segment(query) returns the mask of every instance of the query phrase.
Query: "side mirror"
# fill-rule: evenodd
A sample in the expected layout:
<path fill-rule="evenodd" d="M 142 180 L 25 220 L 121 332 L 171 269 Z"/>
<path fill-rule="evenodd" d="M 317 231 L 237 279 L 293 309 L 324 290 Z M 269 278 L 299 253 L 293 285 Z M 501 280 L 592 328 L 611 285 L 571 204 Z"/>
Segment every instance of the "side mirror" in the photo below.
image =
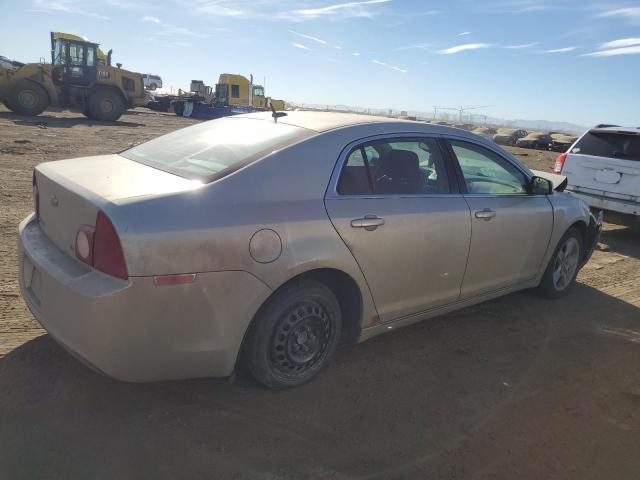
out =
<path fill-rule="evenodd" d="M 550 195 L 553 191 L 553 184 L 547 179 L 538 176 L 534 176 L 531 180 L 529 186 L 529 193 L 535 195 Z"/>

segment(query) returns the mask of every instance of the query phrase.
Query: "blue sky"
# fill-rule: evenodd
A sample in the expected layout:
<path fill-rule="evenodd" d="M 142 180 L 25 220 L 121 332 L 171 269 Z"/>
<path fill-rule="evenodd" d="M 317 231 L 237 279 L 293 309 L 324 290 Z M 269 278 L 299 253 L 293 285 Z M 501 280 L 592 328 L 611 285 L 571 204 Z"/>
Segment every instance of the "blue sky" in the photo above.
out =
<path fill-rule="evenodd" d="M 49 31 L 56 30 L 84 36 L 114 51 L 114 60 L 135 71 L 161 74 L 166 85 L 187 88 L 191 79 L 201 79 L 212 86 L 221 72 L 251 74 L 261 81 L 266 76 L 267 95 L 296 102 L 432 111 L 434 106 L 491 106 L 477 111 L 495 117 L 570 121 L 582 125 L 611 122 L 640 127 L 640 1 L 454 0 L 450 1 L 386 0 L 142 0 L 0 0 L 3 22 L 0 32 L 0 54 L 22 61 L 34 61 L 49 56 Z"/>

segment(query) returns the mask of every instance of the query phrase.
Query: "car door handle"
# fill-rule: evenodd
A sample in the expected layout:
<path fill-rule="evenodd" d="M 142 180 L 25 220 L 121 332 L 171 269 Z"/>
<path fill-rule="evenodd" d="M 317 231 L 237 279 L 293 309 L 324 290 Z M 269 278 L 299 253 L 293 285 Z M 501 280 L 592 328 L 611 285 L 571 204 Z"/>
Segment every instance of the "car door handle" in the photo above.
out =
<path fill-rule="evenodd" d="M 485 208 L 485 209 L 478 211 L 475 212 L 475 217 L 480 219 L 484 219 L 485 221 L 489 221 L 496 216 L 496 212 L 492 210 Z"/>
<path fill-rule="evenodd" d="M 351 222 L 351 226 L 354 228 L 364 228 L 367 230 L 375 230 L 379 226 L 385 225 L 384 219 L 375 215 L 367 215 L 363 218 L 353 219 Z"/>

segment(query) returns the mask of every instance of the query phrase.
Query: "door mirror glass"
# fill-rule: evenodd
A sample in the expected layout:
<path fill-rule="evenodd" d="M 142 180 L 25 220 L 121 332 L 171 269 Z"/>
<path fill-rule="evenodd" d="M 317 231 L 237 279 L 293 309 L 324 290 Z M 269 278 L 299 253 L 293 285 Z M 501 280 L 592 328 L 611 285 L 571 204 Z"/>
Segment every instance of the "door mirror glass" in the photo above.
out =
<path fill-rule="evenodd" d="M 547 179 L 538 176 L 534 176 L 531 180 L 530 185 L 530 193 L 533 194 L 544 195 L 548 195 L 552 193 L 553 187 L 552 183 Z"/>

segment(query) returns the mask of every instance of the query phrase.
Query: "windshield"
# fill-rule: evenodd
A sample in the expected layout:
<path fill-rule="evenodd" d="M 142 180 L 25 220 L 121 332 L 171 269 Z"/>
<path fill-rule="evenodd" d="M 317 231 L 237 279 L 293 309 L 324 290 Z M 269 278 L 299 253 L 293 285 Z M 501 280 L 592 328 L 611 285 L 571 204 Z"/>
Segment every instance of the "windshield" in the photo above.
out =
<path fill-rule="evenodd" d="M 137 162 L 184 177 L 209 182 L 222 177 L 266 155 L 310 136 L 315 132 L 310 130 L 281 123 L 245 118 L 226 118 L 210 121 L 176 131 L 124 151 L 120 155 Z"/>

